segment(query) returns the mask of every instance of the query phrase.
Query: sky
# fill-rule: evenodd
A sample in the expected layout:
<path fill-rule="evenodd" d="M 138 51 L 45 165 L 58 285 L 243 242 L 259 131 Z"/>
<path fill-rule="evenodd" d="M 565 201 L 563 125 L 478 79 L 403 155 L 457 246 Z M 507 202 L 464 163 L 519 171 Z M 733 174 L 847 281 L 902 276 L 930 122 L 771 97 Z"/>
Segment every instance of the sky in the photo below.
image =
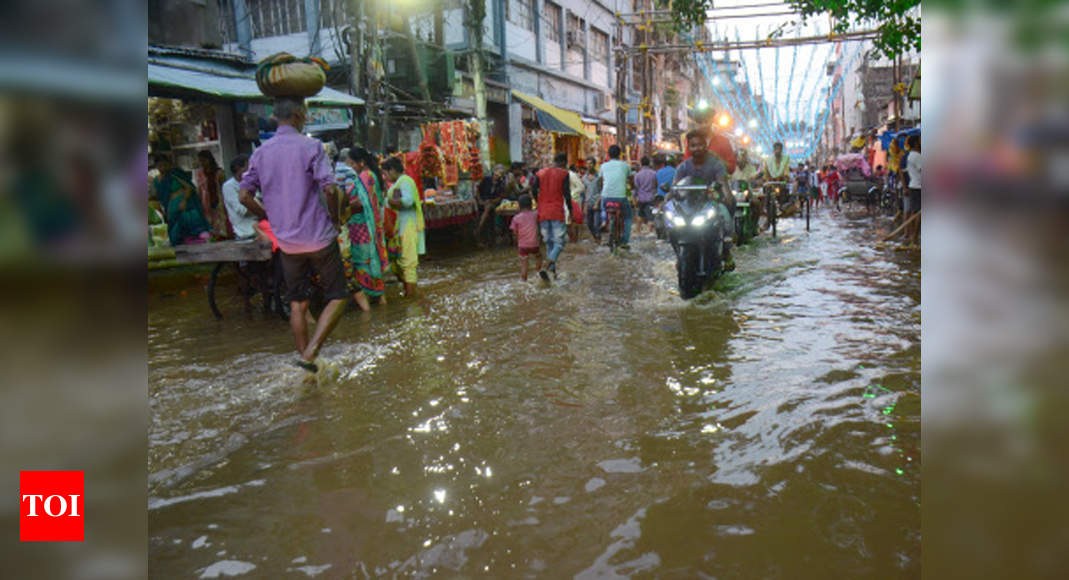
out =
<path fill-rule="evenodd" d="M 753 129 L 747 119 L 742 129 L 768 152 L 772 140 L 784 140 L 789 150 L 805 151 L 817 139 L 816 134 L 797 136 L 772 133 L 775 122 L 805 121 L 811 125 L 822 125 L 818 116 L 827 101 L 822 92 L 828 90 L 833 77 L 826 76 L 825 65 L 834 58 L 834 44 L 824 44 L 731 51 L 729 57 L 744 64 L 735 79 L 740 82 L 747 80 L 768 101 L 769 120 L 758 118 L 758 127 Z M 785 24 L 782 37 L 812 36 L 829 33 L 830 25 L 828 17 L 815 17 L 802 24 L 800 15 L 783 15 L 791 10 L 789 5 L 771 0 L 722 0 L 715 2 L 714 17 L 708 25 L 714 39 L 730 41 L 764 39 L 774 30 Z M 860 59 L 859 41 L 844 44 L 845 61 Z M 712 88 L 714 95 L 733 87 L 727 80 Z M 728 18 L 717 21 L 715 16 L 756 15 L 743 18 Z M 749 99 L 741 99 L 738 107 L 749 111 Z M 790 141 L 798 141 L 793 148 Z"/>

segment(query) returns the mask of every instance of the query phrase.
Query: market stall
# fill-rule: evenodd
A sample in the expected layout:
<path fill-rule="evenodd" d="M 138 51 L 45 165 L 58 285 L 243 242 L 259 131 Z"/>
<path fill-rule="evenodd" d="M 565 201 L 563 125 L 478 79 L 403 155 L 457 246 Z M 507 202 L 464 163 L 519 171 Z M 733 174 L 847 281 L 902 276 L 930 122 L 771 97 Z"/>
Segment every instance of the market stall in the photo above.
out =
<path fill-rule="evenodd" d="M 424 138 L 416 151 L 401 154 L 406 173 L 422 185 L 420 195 L 423 202 L 424 221 L 426 229 L 437 229 L 464 224 L 478 217 L 478 206 L 473 194 L 476 185 L 482 178 L 484 173 L 478 150 L 479 129 L 476 120 L 450 120 L 426 123 L 420 127 Z"/>
<path fill-rule="evenodd" d="M 238 57 L 191 49 L 150 47 L 147 79 L 149 152 L 170 161 L 172 166 L 189 181 L 193 181 L 198 152 L 209 152 L 219 168 L 225 168 L 238 153 L 249 151 L 272 134 L 263 132 L 271 111 L 271 98 L 262 93 L 254 76 L 254 65 Z M 216 264 L 215 275 L 225 263 L 237 264 L 261 262 L 266 258 L 255 244 L 218 241 L 229 237 L 225 220 L 217 227 L 213 224 L 210 243 L 188 244 L 171 247 L 161 207 L 150 213 L 156 223 L 150 223 L 149 262 L 155 267 L 169 267 L 177 264 L 211 262 Z M 309 106 L 309 129 L 344 130 L 350 125 L 352 117 L 349 108 L 363 104 L 363 99 L 324 87 L 318 93 L 305 99 Z M 212 209 L 213 216 L 226 216 L 221 199 Z M 157 175 L 156 169 L 150 166 L 148 175 L 150 186 Z M 210 292 L 209 299 L 214 314 L 219 315 Z M 194 182 L 200 192 L 199 180 Z"/>
<path fill-rule="evenodd" d="M 593 124 L 583 122 L 579 114 L 559 108 L 537 97 L 514 90 L 511 95 L 525 105 L 523 127 L 522 150 L 525 164 L 532 169 L 550 166 L 556 153 L 567 152 L 569 164 L 577 164 L 587 156 L 592 146 L 598 139 L 598 135 Z"/>
<path fill-rule="evenodd" d="M 471 199 L 466 200 L 443 198 L 436 198 L 434 203 L 425 202 L 423 206 L 424 221 L 426 229 L 436 229 L 463 224 L 478 217 L 478 209 L 475 200 Z"/>

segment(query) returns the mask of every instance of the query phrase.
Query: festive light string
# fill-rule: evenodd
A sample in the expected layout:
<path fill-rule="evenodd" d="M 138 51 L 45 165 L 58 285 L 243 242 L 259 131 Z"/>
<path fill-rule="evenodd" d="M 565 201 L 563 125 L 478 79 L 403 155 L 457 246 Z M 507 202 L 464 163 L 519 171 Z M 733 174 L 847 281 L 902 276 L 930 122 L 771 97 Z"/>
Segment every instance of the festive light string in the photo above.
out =
<path fill-rule="evenodd" d="M 770 144 L 771 130 L 767 123 L 764 115 L 759 112 L 755 98 L 755 92 L 749 76 L 749 66 L 745 59 L 743 51 L 739 51 L 739 57 L 742 65 L 744 76 L 744 80 L 748 88 L 749 102 L 749 108 L 751 112 L 750 118 L 758 121 L 758 133 L 761 135 L 755 135 L 755 142 L 759 137 L 762 147 L 770 148 Z M 736 38 L 740 39 L 738 30 L 736 27 Z M 765 89 L 760 87 L 763 95 Z"/>
<path fill-rule="evenodd" d="M 775 130 L 781 141 L 782 139 L 781 124 L 780 123 L 778 106 L 779 96 L 780 68 L 780 50 L 777 46 L 775 50 L 775 61 L 774 68 L 775 72 L 774 81 L 774 93 L 775 105 L 773 109 L 774 118 L 772 120 L 775 125 Z"/>
<path fill-rule="evenodd" d="M 706 78 L 712 88 L 717 101 L 728 108 L 733 116 L 738 119 L 738 112 L 732 102 L 728 99 L 726 95 L 721 92 L 717 84 L 712 82 L 713 76 L 709 71 L 707 61 L 711 61 L 711 56 L 705 52 L 701 52 L 700 57 L 696 55 L 695 60 L 701 69 L 703 74 Z M 685 40 L 691 41 L 692 37 L 690 33 L 684 35 Z"/>
<path fill-rule="evenodd" d="M 740 94 L 738 96 L 738 88 L 733 77 L 726 79 L 734 89 L 721 91 L 718 85 L 710 83 L 717 98 L 728 108 L 735 119 L 737 127 L 744 121 L 746 110 L 743 108 L 744 102 Z M 707 61 L 711 61 L 711 56 L 707 54 L 703 54 L 701 59 L 697 59 L 706 77 L 710 77 L 707 66 Z M 752 134 L 751 139 L 756 137 Z M 730 61 L 730 57 L 726 60 Z"/>
<path fill-rule="evenodd" d="M 776 135 L 775 128 L 771 126 L 771 121 L 768 109 L 768 95 L 763 78 L 763 65 L 761 57 L 761 50 L 758 48 L 757 53 L 758 73 L 763 97 L 762 102 L 762 108 L 764 115 L 764 123 L 769 126 L 769 133 L 773 138 Z M 768 141 L 765 145 L 766 150 L 771 154 L 772 143 Z M 760 28 L 758 28 L 758 36 L 760 36 Z"/>
<path fill-rule="evenodd" d="M 804 109 L 800 103 L 797 108 L 797 112 L 801 117 L 806 126 L 805 131 L 809 132 L 813 126 L 812 113 L 812 107 L 819 91 L 819 75 L 811 88 L 807 92 L 806 88 L 809 84 L 809 80 L 813 73 L 814 69 L 822 69 L 822 66 L 819 67 L 810 65 L 803 80 L 800 95 L 808 95 Z M 810 55 L 809 62 L 814 63 L 818 62 L 817 57 L 817 48 L 813 47 Z"/>
<path fill-rule="evenodd" d="M 806 158 L 811 157 L 815 151 L 817 140 L 815 137 L 816 133 L 823 122 L 814 118 L 812 123 L 808 126 L 804 136 L 806 144 Z M 845 76 L 841 75 L 837 85 L 828 85 L 828 95 L 837 94 L 842 85 Z M 849 59 L 849 63 L 842 70 L 848 70 L 852 65 L 857 53 L 861 46 L 860 42 L 855 48 Z M 810 109 L 817 101 L 818 97 L 822 100 L 828 99 L 826 95 L 824 97 L 814 94 L 810 104 Z M 825 111 L 824 119 L 830 110 L 828 107 Z"/>
<path fill-rule="evenodd" d="M 845 74 L 841 74 L 828 96 L 828 104 L 820 121 L 815 127 L 815 135 L 810 141 L 810 151 L 814 150 L 817 143 L 822 139 L 826 123 L 832 107 L 831 104 L 838 95 L 846 76 Z M 852 66 L 858 54 L 861 50 L 863 43 L 858 42 L 849 60 L 849 64 L 842 68 L 843 71 L 849 70 Z"/>
<path fill-rule="evenodd" d="M 809 92 L 809 97 L 806 104 L 803 118 L 806 124 L 806 132 L 807 134 L 813 130 L 814 120 L 814 115 L 813 106 L 817 99 L 820 91 L 821 80 L 822 76 L 818 74 L 812 88 Z M 812 73 L 814 68 L 819 67 L 810 67 L 803 82 L 803 92 L 805 92 L 805 87 L 808 83 L 809 77 Z M 814 46 L 810 60 L 812 62 L 816 62 L 816 54 L 818 49 Z M 807 140 L 807 154 L 809 144 Z M 821 65 L 820 69 L 824 69 Z M 801 106 L 798 110 L 801 111 Z"/>
<path fill-rule="evenodd" d="M 786 124 L 788 125 L 787 130 L 789 134 L 793 133 L 791 126 L 791 111 L 790 106 L 792 93 L 793 81 L 796 68 L 798 45 L 793 45 L 792 50 L 790 69 L 790 74 L 787 81 L 787 86 L 786 103 L 784 104 Z"/>

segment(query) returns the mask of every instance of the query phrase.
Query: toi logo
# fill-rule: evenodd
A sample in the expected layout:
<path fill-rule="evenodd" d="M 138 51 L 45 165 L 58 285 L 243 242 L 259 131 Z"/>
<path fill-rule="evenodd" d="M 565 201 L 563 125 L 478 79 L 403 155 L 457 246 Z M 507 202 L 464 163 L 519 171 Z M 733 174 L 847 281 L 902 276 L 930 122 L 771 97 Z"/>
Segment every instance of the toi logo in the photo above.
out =
<path fill-rule="evenodd" d="M 84 541 L 84 471 L 20 471 L 20 541 Z"/>

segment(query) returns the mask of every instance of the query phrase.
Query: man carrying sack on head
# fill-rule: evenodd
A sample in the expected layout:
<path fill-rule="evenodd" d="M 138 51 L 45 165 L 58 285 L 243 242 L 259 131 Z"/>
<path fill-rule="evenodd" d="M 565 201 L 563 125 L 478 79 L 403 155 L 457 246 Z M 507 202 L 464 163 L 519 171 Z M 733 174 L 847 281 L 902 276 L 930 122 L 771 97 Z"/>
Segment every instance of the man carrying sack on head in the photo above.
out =
<path fill-rule="evenodd" d="M 340 318 L 348 296 L 343 263 L 337 241 L 341 192 L 335 183 L 334 175 L 325 151 L 319 142 L 302 134 L 308 113 L 301 97 L 280 97 L 275 100 L 274 115 L 279 124 L 277 132 L 253 153 L 240 184 L 240 200 L 251 212 L 268 220 L 280 246 L 288 300 L 291 306 L 290 323 L 296 342 L 299 358 L 295 364 L 311 372 L 318 371 L 314 360 L 321 346 Z M 307 319 L 312 286 L 311 274 L 318 274 L 327 302 L 309 341 Z M 261 191 L 263 206 L 255 200 L 254 193 Z"/>

